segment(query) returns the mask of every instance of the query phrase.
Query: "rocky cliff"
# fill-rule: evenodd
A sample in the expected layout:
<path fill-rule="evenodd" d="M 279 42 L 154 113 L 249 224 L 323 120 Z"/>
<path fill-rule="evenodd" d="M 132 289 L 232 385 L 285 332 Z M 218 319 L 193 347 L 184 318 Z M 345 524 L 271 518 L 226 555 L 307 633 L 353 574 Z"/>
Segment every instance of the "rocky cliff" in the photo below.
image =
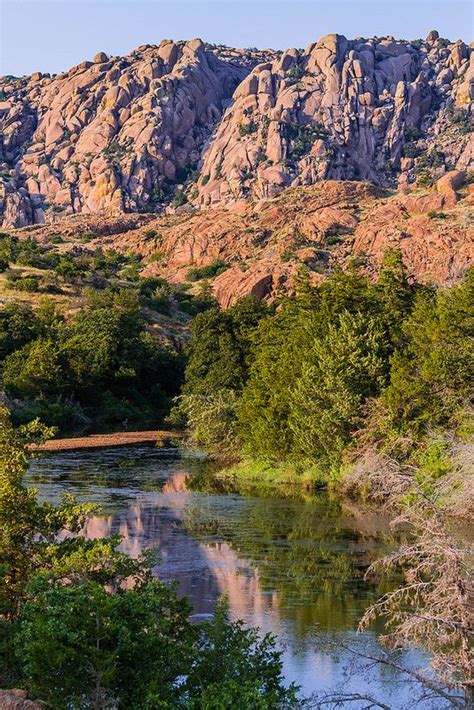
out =
<path fill-rule="evenodd" d="M 450 43 L 432 32 L 424 42 L 396 41 L 393 37 L 349 40 L 339 35 L 328 35 L 303 51 L 290 49 L 274 60 L 256 66 L 234 92 L 233 103 L 225 113 L 204 156 L 198 201 L 202 204 L 227 203 L 249 196 L 258 199 L 269 197 L 289 186 L 311 184 L 321 179 L 366 180 L 385 186 L 403 185 L 420 179 L 428 182 L 448 169 L 467 169 L 474 159 L 471 110 L 474 93 L 474 57 L 470 48 L 461 42 Z"/>
<path fill-rule="evenodd" d="M 272 51 L 242 51 L 207 47 L 199 40 L 177 43 L 165 40 L 157 46 L 142 46 L 126 57 L 108 57 L 103 52 L 63 73 L 52 77 L 38 73 L 23 78 L 3 77 L 1 82 L 0 125 L 0 205 L 4 226 L 23 226 L 30 223 L 42 223 L 49 217 L 60 214 L 133 211 L 152 212 L 165 205 L 181 183 L 189 182 L 199 168 L 203 148 L 231 100 L 234 91 L 255 65 L 276 56 Z"/>
<path fill-rule="evenodd" d="M 461 41 L 449 42 L 433 31 L 424 41 L 406 42 L 391 37 L 349 40 L 339 35 L 328 35 L 304 50 L 241 50 L 205 45 L 202 41 L 174 42 L 167 39 L 156 46 L 145 45 L 124 57 L 108 57 L 100 51 L 95 58 L 56 76 L 2 77 L 0 88 L 0 214 L 4 227 L 18 227 L 79 213 L 156 212 L 231 205 L 248 198 L 256 200 L 272 197 L 288 187 L 311 184 L 321 180 L 367 180 L 384 187 L 404 186 L 416 182 L 430 184 L 452 169 L 469 170 L 473 163 L 472 120 L 474 62 L 472 49 Z"/>

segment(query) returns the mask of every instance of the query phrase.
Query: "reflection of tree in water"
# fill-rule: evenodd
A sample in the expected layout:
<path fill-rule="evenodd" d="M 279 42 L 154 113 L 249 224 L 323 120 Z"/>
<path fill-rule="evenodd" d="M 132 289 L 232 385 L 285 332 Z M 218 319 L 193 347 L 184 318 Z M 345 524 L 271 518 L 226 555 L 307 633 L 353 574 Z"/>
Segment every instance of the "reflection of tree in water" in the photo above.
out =
<path fill-rule="evenodd" d="M 380 590 L 363 579 L 365 570 L 378 555 L 384 542 L 383 535 L 375 537 L 355 529 L 344 515 L 340 504 L 326 496 L 310 504 L 278 499 L 244 499 L 238 515 L 225 509 L 216 511 L 211 499 L 191 498 L 185 512 L 184 521 L 187 530 L 197 539 L 208 544 L 224 539 L 239 555 L 252 563 L 258 570 L 259 580 L 263 593 L 278 591 L 282 617 L 290 618 L 298 629 L 300 634 L 316 625 L 323 629 L 337 630 L 355 626 L 368 604 L 375 599 Z"/>

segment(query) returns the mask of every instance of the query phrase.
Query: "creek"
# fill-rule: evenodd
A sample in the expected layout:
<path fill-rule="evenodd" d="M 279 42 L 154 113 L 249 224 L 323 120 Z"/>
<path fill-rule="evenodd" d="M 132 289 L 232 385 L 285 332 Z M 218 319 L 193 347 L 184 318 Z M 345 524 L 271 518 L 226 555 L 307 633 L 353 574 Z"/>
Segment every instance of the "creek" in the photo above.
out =
<path fill-rule="evenodd" d="M 206 459 L 173 449 L 141 445 L 134 447 L 48 453 L 31 462 L 27 483 L 38 490 L 40 499 L 57 502 L 65 492 L 75 495 L 78 501 L 92 501 L 101 505 L 101 513 L 88 521 L 84 534 L 92 538 L 118 533 L 122 537 L 121 548 L 133 557 L 150 548 L 157 552 L 156 574 L 164 581 L 177 580 L 179 593 L 190 598 L 196 620 L 209 617 L 219 596 L 227 594 L 231 616 L 275 635 L 283 656 L 285 678 L 300 685 L 303 695 L 333 688 L 370 692 L 397 709 L 410 699 L 410 687 L 392 670 L 374 665 L 367 669 L 347 647 L 368 653 L 380 651 L 377 638 L 382 629 L 356 634 L 357 624 L 365 609 L 386 589 L 363 577 L 370 563 L 395 544 L 386 517 L 321 494 L 290 498 L 256 495 L 251 497 L 215 490 L 201 483 L 211 476 Z M 420 653 L 407 651 L 397 656 L 400 663 L 420 663 Z"/>

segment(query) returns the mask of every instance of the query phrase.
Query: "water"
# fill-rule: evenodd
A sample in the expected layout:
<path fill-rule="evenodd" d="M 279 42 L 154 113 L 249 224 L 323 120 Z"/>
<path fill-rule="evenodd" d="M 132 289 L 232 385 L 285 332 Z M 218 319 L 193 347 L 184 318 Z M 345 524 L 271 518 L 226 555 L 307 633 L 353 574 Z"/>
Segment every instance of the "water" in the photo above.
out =
<path fill-rule="evenodd" d="M 367 605 L 385 590 L 363 578 L 369 564 L 394 543 L 385 518 L 332 500 L 326 495 L 296 499 L 250 497 L 194 490 L 207 463 L 201 458 L 181 455 L 178 450 L 140 447 L 46 454 L 31 464 L 28 483 L 38 489 L 41 500 L 58 501 L 65 492 L 74 494 L 79 501 L 92 501 L 101 504 L 101 515 L 90 520 L 84 533 L 93 539 L 118 532 L 122 537 L 121 548 L 133 557 L 150 548 L 159 554 L 156 572 L 162 580 L 177 580 L 179 593 L 190 597 L 197 620 L 211 615 L 216 601 L 224 592 L 228 597 L 232 617 L 276 635 L 283 654 L 285 678 L 300 685 L 305 696 L 333 688 L 369 692 L 398 709 L 411 702 L 413 689 L 389 669 L 366 664 L 346 647 L 367 653 L 380 653 L 377 635 L 380 629 L 356 635 L 357 623 Z M 420 663 L 420 655 L 406 652 L 397 659 L 406 664 Z"/>

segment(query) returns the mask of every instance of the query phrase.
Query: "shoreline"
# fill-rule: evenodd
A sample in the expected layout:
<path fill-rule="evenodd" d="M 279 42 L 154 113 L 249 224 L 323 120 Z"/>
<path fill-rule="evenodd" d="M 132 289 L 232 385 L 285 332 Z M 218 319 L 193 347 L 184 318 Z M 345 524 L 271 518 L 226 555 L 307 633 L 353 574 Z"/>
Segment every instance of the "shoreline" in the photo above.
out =
<path fill-rule="evenodd" d="M 33 444 L 28 447 L 30 451 L 47 452 L 52 452 L 69 451 L 89 449 L 97 449 L 107 447 L 114 447 L 127 446 L 137 444 L 148 444 L 152 445 L 164 442 L 168 440 L 182 437 L 182 432 L 177 431 L 159 430 L 150 430 L 148 431 L 133 431 L 115 432 L 107 434 L 91 434 L 86 436 L 56 439 L 51 439 L 46 441 L 41 444 Z"/>

